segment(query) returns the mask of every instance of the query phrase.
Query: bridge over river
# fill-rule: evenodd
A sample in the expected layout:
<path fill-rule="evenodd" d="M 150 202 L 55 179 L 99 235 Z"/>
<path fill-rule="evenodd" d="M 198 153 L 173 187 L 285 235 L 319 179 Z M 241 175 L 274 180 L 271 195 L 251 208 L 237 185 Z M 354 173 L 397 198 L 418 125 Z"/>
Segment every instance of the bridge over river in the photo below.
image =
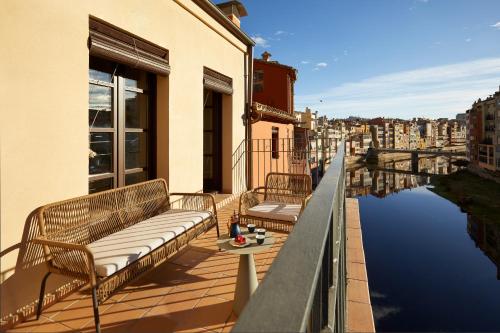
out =
<path fill-rule="evenodd" d="M 419 154 L 422 155 L 445 156 L 450 157 L 466 156 L 465 146 L 460 146 L 455 149 L 450 149 L 446 150 L 442 149 L 405 149 L 383 148 L 376 148 L 372 147 L 368 148 L 366 157 L 366 161 L 372 163 L 377 163 L 379 153 L 406 153 L 411 154 L 412 168 L 412 172 L 418 173 L 418 168 Z"/>

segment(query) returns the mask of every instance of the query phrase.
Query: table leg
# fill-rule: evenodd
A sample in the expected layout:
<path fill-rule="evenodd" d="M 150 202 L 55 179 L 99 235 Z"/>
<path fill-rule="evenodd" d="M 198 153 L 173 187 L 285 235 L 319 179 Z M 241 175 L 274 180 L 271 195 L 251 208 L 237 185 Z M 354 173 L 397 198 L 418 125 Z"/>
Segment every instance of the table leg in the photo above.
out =
<path fill-rule="evenodd" d="M 253 254 L 242 254 L 240 256 L 237 279 L 235 293 L 233 308 L 234 313 L 239 316 L 249 299 L 258 286 L 258 283 L 256 271 Z"/>

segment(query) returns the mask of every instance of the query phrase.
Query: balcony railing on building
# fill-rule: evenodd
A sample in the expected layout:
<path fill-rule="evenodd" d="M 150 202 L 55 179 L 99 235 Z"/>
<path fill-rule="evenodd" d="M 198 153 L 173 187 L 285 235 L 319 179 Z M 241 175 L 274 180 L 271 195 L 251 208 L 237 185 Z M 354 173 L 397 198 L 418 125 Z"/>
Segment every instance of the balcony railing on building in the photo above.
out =
<path fill-rule="evenodd" d="M 317 185 L 325 170 L 325 166 L 330 163 L 332 158 L 335 154 L 337 147 L 340 142 L 335 139 L 327 138 L 320 136 L 313 136 L 309 137 L 268 139 L 253 139 L 248 143 L 249 155 L 253 166 L 252 179 L 252 187 L 256 188 L 264 185 L 266 175 L 271 172 L 276 172 L 306 174 L 311 175 L 313 182 L 313 186 Z"/>
<path fill-rule="evenodd" d="M 346 313 L 346 274 L 345 189 L 344 144 L 341 145 L 303 213 L 269 270 L 265 278 L 248 303 L 234 327 L 233 332 L 318 332 L 323 331 L 344 332 Z"/>

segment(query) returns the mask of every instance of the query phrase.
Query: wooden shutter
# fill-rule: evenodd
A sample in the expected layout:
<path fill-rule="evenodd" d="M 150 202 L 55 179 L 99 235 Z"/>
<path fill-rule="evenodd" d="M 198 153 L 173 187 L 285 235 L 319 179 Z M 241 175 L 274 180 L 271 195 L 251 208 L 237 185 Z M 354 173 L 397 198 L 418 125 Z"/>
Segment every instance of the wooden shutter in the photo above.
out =
<path fill-rule="evenodd" d="M 206 67 L 204 67 L 204 71 L 203 82 L 205 88 L 213 90 L 221 93 L 230 95 L 233 93 L 232 82 L 231 78 L 217 72 Z"/>
<path fill-rule="evenodd" d="M 90 31 L 89 34 L 89 49 L 91 55 L 107 59 L 156 74 L 167 75 L 171 72 L 168 59 L 168 50 L 133 35 L 103 22 L 90 17 L 89 24 Z"/>

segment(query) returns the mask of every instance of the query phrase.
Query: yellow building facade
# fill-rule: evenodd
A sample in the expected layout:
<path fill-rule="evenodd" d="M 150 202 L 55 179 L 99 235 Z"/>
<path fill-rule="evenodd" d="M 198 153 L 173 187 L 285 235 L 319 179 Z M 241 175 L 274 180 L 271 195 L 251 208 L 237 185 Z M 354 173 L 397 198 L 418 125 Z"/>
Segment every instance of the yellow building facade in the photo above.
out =
<path fill-rule="evenodd" d="M 30 214 L 43 204 L 86 194 L 95 190 L 125 185 L 137 181 L 159 177 L 166 179 L 171 190 L 181 192 L 215 191 L 229 193 L 238 193 L 246 188 L 244 161 L 237 165 L 233 164 L 233 155 L 243 144 L 246 133 L 244 118 L 251 99 L 248 88 L 251 79 L 252 41 L 211 2 L 204 0 L 140 1 L 125 0 L 95 1 L 26 1 L 8 0 L 2 2 L 0 38 L 6 46 L 0 55 L 2 102 L 0 179 L 1 227 L 1 318 L 5 320 L 36 299 L 39 286 L 45 267 L 37 255 L 26 260 L 26 244 L 36 231 L 30 228 Z M 52 291 L 67 281 L 53 279 L 47 291 Z M 99 138 L 107 137 L 110 147 L 104 148 Z M 96 114 L 100 114 L 102 127 L 95 127 Z M 122 49 L 123 62 L 116 54 L 114 47 Z M 96 97 L 94 91 L 109 91 Z M 143 85 L 142 77 L 148 77 L 148 85 Z M 97 47 L 98 51 L 92 54 L 91 47 Z M 209 140 L 219 142 L 212 146 Z"/>

